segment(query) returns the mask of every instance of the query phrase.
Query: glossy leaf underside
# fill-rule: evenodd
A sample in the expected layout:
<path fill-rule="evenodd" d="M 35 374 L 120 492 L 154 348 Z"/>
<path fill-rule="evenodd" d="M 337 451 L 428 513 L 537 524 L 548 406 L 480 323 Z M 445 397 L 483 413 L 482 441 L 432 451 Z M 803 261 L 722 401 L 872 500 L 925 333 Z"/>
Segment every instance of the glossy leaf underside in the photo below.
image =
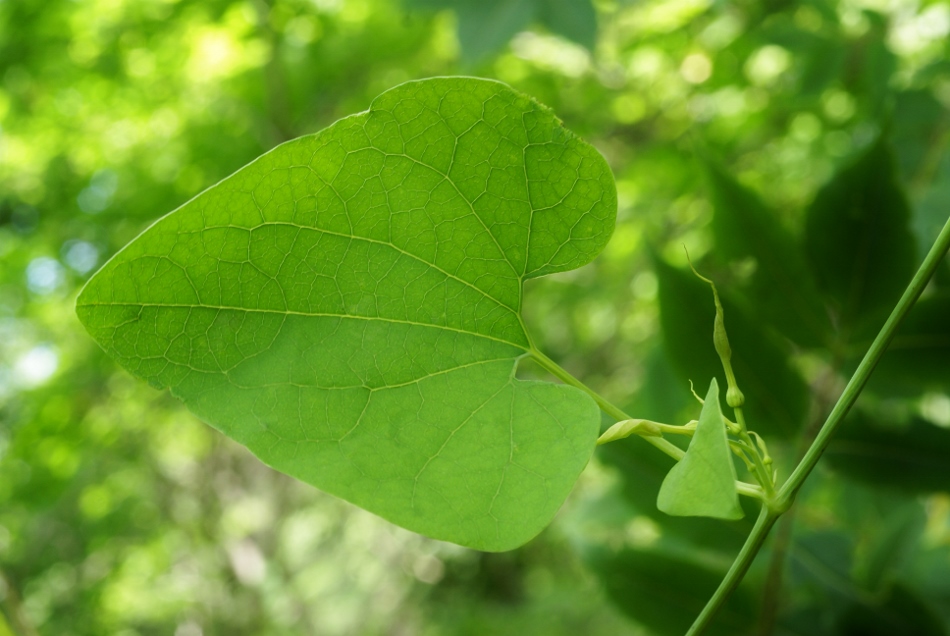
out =
<path fill-rule="evenodd" d="M 592 454 L 600 415 L 592 399 L 573 387 L 515 379 L 517 359 L 532 350 L 520 313 L 523 280 L 578 267 L 592 260 L 610 238 L 616 213 L 616 194 L 610 170 L 598 152 L 566 130 L 547 108 L 499 83 L 466 78 L 440 78 L 403 84 L 379 96 L 367 112 L 345 118 L 319 133 L 282 144 L 157 222 L 104 266 L 78 297 L 77 311 L 86 328 L 122 366 L 158 387 L 167 387 L 200 417 L 247 447 L 267 464 L 417 532 L 484 550 L 507 550 L 528 541 L 550 521 Z"/>

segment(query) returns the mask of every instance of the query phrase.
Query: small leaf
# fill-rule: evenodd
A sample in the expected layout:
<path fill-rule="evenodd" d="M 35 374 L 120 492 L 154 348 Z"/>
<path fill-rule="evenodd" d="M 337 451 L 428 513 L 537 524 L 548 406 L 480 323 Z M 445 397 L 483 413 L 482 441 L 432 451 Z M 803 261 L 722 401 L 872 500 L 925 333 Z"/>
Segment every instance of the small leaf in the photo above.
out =
<path fill-rule="evenodd" d="M 654 520 L 660 527 L 664 536 L 674 536 L 678 539 L 701 544 L 707 550 L 719 550 L 727 559 L 739 551 L 752 526 L 747 517 L 755 514 L 751 500 L 740 497 L 740 504 L 746 504 L 747 518 L 734 521 L 693 517 L 674 517 L 661 513 L 656 506 L 656 494 L 674 462 L 671 458 L 642 441 L 636 440 L 626 443 L 609 444 L 599 447 L 597 455 L 599 460 L 615 468 L 620 479 L 619 494 L 632 511 L 629 518 L 642 515 Z M 686 383 L 678 381 L 660 344 L 647 356 L 645 382 L 635 399 L 625 410 L 629 413 L 636 413 L 661 421 L 675 421 L 693 416 L 697 404 Z M 681 440 L 677 437 L 670 440 L 675 443 Z"/>
<path fill-rule="evenodd" d="M 909 226 L 910 208 L 897 177 L 895 162 L 884 139 L 878 141 L 852 164 L 842 169 L 819 192 L 806 214 L 806 248 L 819 288 L 834 308 L 839 327 L 851 341 L 851 332 L 874 336 L 914 273 L 916 246 Z"/>
<path fill-rule="evenodd" d="M 269 465 L 420 533 L 484 550 L 507 550 L 528 541 L 550 521 L 591 456 L 601 420 L 592 398 L 573 387 L 517 380 L 514 366 L 531 349 L 520 314 L 523 280 L 578 267 L 592 260 L 610 237 L 616 213 L 616 195 L 610 170 L 598 152 L 566 130 L 548 109 L 500 83 L 467 78 L 439 78 L 403 84 L 377 97 L 367 112 L 345 118 L 319 133 L 283 144 L 157 222 L 106 264 L 80 294 L 76 310 L 89 332 L 123 367 L 158 387 L 168 387 L 197 415 L 247 447 Z"/>
<path fill-rule="evenodd" d="M 674 516 L 701 516 L 725 519 L 738 519 L 743 517 L 735 485 L 736 472 L 728 444 L 726 426 L 720 409 L 718 384 L 713 377 L 703 406 L 697 427 L 685 456 L 670 470 L 659 491 L 657 506 L 661 511 Z"/>
<path fill-rule="evenodd" d="M 756 267 L 747 287 L 742 290 L 762 317 L 777 328 L 782 334 L 803 346 L 811 347 L 824 345 L 831 331 L 831 325 L 808 268 L 802 249 L 794 238 L 756 195 L 745 188 L 716 165 L 708 164 L 707 171 L 714 212 L 712 227 L 715 238 L 716 256 L 734 260 L 754 258 Z"/>
<path fill-rule="evenodd" d="M 824 454 L 831 467 L 842 474 L 868 483 L 911 492 L 923 493 L 941 491 L 950 493 L 950 430 L 938 427 L 918 418 L 903 426 L 884 426 L 877 423 L 862 410 L 852 412 L 834 436 Z"/>
<path fill-rule="evenodd" d="M 764 331 L 761 324 L 729 300 L 729 289 L 719 289 L 732 351 L 732 363 L 739 385 L 745 397 L 744 411 L 749 427 L 770 439 L 774 437 L 791 438 L 799 429 L 805 417 L 807 389 L 797 372 L 789 365 L 787 353 L 780 342 Z M 655 258 L 655 268 L 659 284 L 660 316 L 666 347 L 684 385 L 690 380 L 713 377 L 722 374 L 721 363 L 713 345 L 713 327 L 716 312 L 709 286 L 698 279 L 690 272 L 676 269 Z"/>

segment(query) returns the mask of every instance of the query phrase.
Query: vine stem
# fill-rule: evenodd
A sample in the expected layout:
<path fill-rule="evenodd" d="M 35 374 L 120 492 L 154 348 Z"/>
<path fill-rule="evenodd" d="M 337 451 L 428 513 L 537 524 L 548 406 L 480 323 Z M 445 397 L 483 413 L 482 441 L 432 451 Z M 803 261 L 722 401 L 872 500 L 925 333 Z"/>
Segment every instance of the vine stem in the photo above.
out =
<path fill-rule="evenodd" d="M 632 419 L 624 412 L 612 404 L 534 347 L 533 346 L 529 353 L 541 366 L 563 382 L 584 392 L 590 396 L 604 412 L 618 421 Z M 662 437 L 656 436 L 640 436 L 645 440 L 678 462 L 685 456 L 685 451 Z M 737 493 L 762 501 L 767 497 L 762 489 L 758 485 L 736 480 L 735 484 Z"/>
<path fill-rule="evenodd" d="M 788 509 L 805 480 L 814 468 L 836 429 L 854 404 L 901 322 L 914 304 L 950 247 L 950 218 L 949 218 L 902 296 L 860 363 L 816 437 L 797 466 L 773 499 L 765 501 L 753 529 L 722 582 L 688 632 L 687 636 L 696 636 L 705 629 L 733 590 L 738 586 L 765 540 L 776 520 Z"/>
<path fill-rule="evenodd" d="M 536 348 L 532 348 L 530 354 L 539 364 L 559 379 L 566 383 L 587 393 L 598 405 L 603 411 L 618 421 L 632 419 L 628 415 L 588 387 Z M 656 436 L 645 436 L 644 439 L 672 458 L 678 461 L 685 456 L 685 452 L 664 438 Z"/>
<path fill-rule="evenodd" d="M 697 636 L 709 625 L 716 613 L 739 584 L 752 563 L 773 525 L 782 513 L 772 509 L 767 505 L 763 505 L 751 532 L 745 542 L 722 582 L 687 632 L 687 636 Z"/>

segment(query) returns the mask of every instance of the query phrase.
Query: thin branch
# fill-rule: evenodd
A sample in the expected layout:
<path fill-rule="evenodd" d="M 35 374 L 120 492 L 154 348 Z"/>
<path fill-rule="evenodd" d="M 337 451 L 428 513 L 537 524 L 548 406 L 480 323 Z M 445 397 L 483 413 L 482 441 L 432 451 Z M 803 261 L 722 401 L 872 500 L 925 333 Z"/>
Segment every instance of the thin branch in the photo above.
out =
<path fill-rule="evenodd" d="M 796 494 L 817 463 L 837 427 L 853 405 L 901 322 L 914 304 L 950 247 L 950 219 L 949 217 L 936 241 L 842 393 L 818 434 L 801 461 L 775 497 L 765 502 L 756 523 L 726 576 L 689 631 L 687 636 L 697 636 L 707 627 L 733 590 L 738 586 L 765 540 L 773 524 L 790 506 Z"/>
<path fill-rule="evenodd" d="M 770 530 L 781 513 L 771 510 L 768 505 L 763 505 L 753 528 L 747 539 L 719 587 L 696 619 L 688 632 L 686 636 L 697 636 L 703 632 L 710 623 L 717 612 L 741 581 L 767 537 Z"/>

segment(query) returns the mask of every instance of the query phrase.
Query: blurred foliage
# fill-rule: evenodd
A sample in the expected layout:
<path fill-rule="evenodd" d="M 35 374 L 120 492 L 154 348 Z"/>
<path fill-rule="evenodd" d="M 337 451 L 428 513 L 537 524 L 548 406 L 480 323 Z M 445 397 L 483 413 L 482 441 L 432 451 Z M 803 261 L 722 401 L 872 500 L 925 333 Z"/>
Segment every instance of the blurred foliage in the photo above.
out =
<path fill-rule="evenodd" d="M 542 350 L 633 415 L 680 424 L 698 413 L 687 379 L 703 387 L 718 371 L 711 362 L 711 300 L 686 272 L 686 256 L 719 286 L 752 428 L 766 433 L 782 479 L 834 400 L 879 322 L 950 211 L 950 3 L 930 0 L 597 0 L 590 4 L 547 1 L 323 0 L 5 0 L 0 3 L 0 606 L 0 633 L 33 634 L 677 634 L 737 551 L 750 523 L 664 517 L 655 507 L 656 491 L 671 461 L 635 438 L 604 447 L 553 527 L 516 553 L 484 555 L 417 537 L 273 472 L 160 394 L 121 373 L 82 332 L 71 308 L 80 285 L 102 262 L 158 217 L 281 141 L 316 130 L 369 104 L 371 97 L 407 79 L 461 72 L 500 79 L 545 103 L 608 158 L 617 178 L 620 206 L 616 235 L 595 264 L 528 284 L 525 318 Z M 950 268 L 944 267 L 903 329 L 856 411 L 750 573 L 718 629 L 733 634 L 773 624 L 780 634 L 945 634 L 950 623 L 950 496 L 946 476 L 950 400 L 946 359 Z"/>

